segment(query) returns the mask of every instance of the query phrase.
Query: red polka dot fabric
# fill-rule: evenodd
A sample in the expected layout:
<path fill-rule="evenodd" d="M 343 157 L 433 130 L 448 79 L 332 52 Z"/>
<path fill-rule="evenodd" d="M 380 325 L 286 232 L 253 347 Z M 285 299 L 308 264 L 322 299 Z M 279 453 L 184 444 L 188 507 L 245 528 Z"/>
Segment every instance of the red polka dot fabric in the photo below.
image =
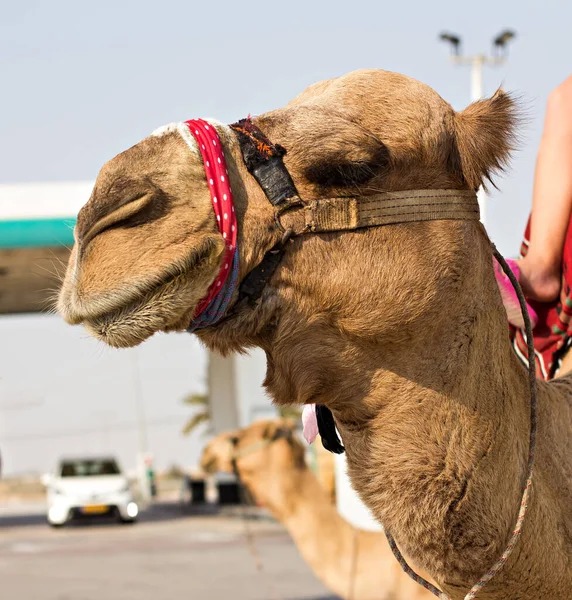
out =
<path fill-rule="evenodd" d="M 191 133 L 195 137 L 203 160 L 206 177 L 219 230 L 225 241 L 226 247 L 221 269 L 217 277 L 209 289 L 207 294 L 198 305 L 195 314 L 195 319 L 202 314 L 219 292 L 223 289 L 231 271 L 236 250 L 237 234 L 237 224 L 232 193 L 228 176 L 228 172 L 220 139 L 216 130 L 213 126 L 203 119 L 194 119 L 185 122 Z"/>

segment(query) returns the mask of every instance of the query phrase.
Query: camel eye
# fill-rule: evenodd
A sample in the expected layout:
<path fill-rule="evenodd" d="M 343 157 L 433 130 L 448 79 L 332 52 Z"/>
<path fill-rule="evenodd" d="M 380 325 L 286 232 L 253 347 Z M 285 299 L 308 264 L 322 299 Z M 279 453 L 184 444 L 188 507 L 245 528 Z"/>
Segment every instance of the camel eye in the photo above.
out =
<path fill-rule="evenodd" d="M 364 184 L 387 169 L 390 161 L 389 151 L 385 145 L 377 143 L 375 149 L 366 157 L 360 160 L 348 160 L 347 156 L 342 154 L 326 156 L 318 163 L 310 164 L 305 170 L 305 176 L 310 182 L 327 187 L 342 187 L 360 185 Z"/>

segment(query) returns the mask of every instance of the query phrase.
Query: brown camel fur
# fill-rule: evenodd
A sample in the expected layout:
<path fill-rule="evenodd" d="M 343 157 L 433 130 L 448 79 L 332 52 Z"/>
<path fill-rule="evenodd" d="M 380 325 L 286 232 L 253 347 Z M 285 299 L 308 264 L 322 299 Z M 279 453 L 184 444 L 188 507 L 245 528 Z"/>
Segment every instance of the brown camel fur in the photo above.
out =
<path fill-rule="evenodd" d="M 246 453 L 236 460 L 241 479 L 258 503 L 266 508 L 283 524 L 294 540 L 302 556 L 320 580 L 336 595 L 353 600 L 427 600 L 435 597 L 410 579 L 395 560 L 383 533 L 366 531 L 355 528 L 341 517 L 327 494 L 306 464 L 304 447 L 294 434 L 295 428 L 292 422 L 284 419 L 258 421 L 246 428 L 221 434 L 212 440 L 203 451 L 201 465 L 206 472 L 233 472 L 231 458 L 235 448 Z M 272 442 L 278 431 L 282 436 Z M 236 446 L 232 445 L 231 438 L 237 439 Z"/>
<path fill-rule="evenodd" d="M 198 334 L 209 348 L 226 353 L 259 345 L 267 354 L 268 370 L 265 385 L 277 404 L 319 402 L 331 408 L 346 448 L 350 478 L 362 499 L 415 563 L 431 575 L 453 600 L 460 599 L 500 556 L 515 523 L 525 477 L 529 430 L 529 395 L 526 372 L 509 347 L 507 321 L 493 273 L 490 243 L 479 222 L 441 220 L 379 227 L 352 232 L 301 236 L 293 240 L 257 306 Z M 222 262 L 223 241 L 217 229 L 200 155 L 190 151 L 176 130 L 147 138 L 102 167 L 91 198 L 78 216 L 75 245 L 59 300 L 59 310 L 68 323 L 83 323 L 97 337 L 116 347 L 136 345 L 157 331 L 184 330 Z M 475 189 L 507 161 L 517 112 L 511 97 L 500 91 L 458 113 L 428 86 L 394 73 L 367 69 L 312 86 L 285 107 L 253 119 L 269 138 L 287 149 L 285 161 L 302 199 L 413 189 Z M 521 538 L 508 562 L 478 597 L 510 600 L 569 599 L 572 595 L 572 379 L 565 377 L 549 383 L 538 382 L 539 414 L 538 451 L 531 502 Z M 240 278 L 252 269 L 282 235 L 275 225 L 272 205 L 244 166 L 236 138 L 226 126 L 215 124 L 225 148 L 239 226 Z"/>

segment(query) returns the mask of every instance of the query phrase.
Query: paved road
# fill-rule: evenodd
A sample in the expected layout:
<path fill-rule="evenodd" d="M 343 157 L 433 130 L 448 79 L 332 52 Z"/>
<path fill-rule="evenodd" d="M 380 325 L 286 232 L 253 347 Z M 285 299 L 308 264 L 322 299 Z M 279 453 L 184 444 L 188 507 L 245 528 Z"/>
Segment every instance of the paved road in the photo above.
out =
<path fill-rule="evenodd" d="M 244 520 L 234 512 L 222 514 L 184 514 L 176 504 L 164 504 L 149 510 L 136 525 L 119 525 L 99 522 L 87 524 L 72 525 L 61 530 L 52 530 L 45 523 L 39 507 L 29 512 L 0 509 L 0 580 L 2 600 L 167 600 L 183 598 L 193 600 L 335 600 L 316 579 L 301 558 L 289 537 L 279 525 L 266 518 L 249 519 L 248 523 L 254 537 L 254 545 L 263 565 L 263 571 L 258 573 L 244 534 Z"/>

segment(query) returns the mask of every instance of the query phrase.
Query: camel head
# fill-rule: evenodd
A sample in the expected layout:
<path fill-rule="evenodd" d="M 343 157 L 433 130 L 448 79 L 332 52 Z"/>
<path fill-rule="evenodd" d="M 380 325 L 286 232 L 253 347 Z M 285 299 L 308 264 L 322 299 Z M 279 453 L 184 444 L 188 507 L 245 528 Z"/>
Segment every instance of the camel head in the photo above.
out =
<path fill-rule="evenodd" d="M 201 468 L 208 473 L 220 472 L 233 473 L 232 459 L 235 458 L 238 472 L 242 481 L 252 493 L 258 503 L 274 508 L 278 504 L 286 502 L 289 494 L 295 491 L 295 474 L 306 470 L 305 449 L 296 434 L 296 425 L 289 419 L 259 420 L 247 427 L 234 431 L 226 432 L 216 437 L 205 447 L 201 459 Z"/>
<path fill-rule="evenodd" d="M 185 330 L 225 265 L 226 243 L 219 230 L 199 142 L 180 124 L 165 127 L 109 161 L 100 171 L 89 201 L 80 211 L 75 229 L 75 242 L 57 306 L 67 323 L 85 325 L 91 334 L 116 348 L 136 345 L 158 331 Z M 287 150 L 283 160 L 303 201 L 319 198 L 413 189 L 440 189 L 475 190 L 505 163 L 509 153 L 514 110 L 512 101 L 503 91 L 458 113 L 428 86 L 404 76 L 380 70 L 365 70 L 313 85 L 281 109 L 271 111 L 251 120 L 269 139 Z M 222 146 L 237 219 L 238 281 L 261 262 L 263 255 L 283 236 L 274 219 L 274 211 L 261 188 L 246 169 L 235 132 L 220 123 L 209 121 Z M 230 291 L 236 300 L 238 288 Z"/>

